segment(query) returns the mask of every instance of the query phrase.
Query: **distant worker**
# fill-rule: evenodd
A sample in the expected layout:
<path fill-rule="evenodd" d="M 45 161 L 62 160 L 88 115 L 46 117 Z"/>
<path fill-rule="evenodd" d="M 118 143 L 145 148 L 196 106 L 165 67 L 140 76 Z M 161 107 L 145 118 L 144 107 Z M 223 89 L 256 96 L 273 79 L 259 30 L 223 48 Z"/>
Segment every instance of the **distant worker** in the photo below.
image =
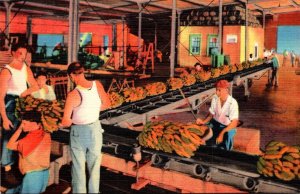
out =
<path fill-rule="evenodd" d="M 289 53 L 287 50 L 284 50 L 283 53 L 283 62 L 282 66 L 286 66 L 285 65 L 287 62 L 287 60 Z M 275 54 L 275 51 L 274 52 Z"/>
<path fill-rule="evenodd" d="M 237 101 L 229 94 L 230 85 L 228 81 L 224 80 L 221 80 L 216 83 L 216 95 L 213 96 L 210 108 L 209 109 L 209 115 L 203 120 L 199 118 L 197 119 L 196 123 L 200 125 L 204 124 L 208 125 L 213 134 L 212 138 L 206 141 L 206 145 L 214 146 L 217 145 L 220 149 L 231 150 L 233 147 L 233 139 L 236 133 L 236 128 L 238 124 L 239 114 L 239 109 Z"/>
<path fill-rule="evenodd" d="M 272 57 L 272 70 L 271 79 L 270 77 L 268 82 L 270 82 L 267 85 L 267 87 L 272 87 L 274 82 L 274 86 L 276 87 L 280 86 L 278 84 L 278 71 L 280 64 L 279 66 L 279 61 L 277 57 L 275 52 L 274 51 L 271 57 Z"/>
<path fill-rule="evenodd" d="M 291 54 L 291 62 L 293 68 L 295 64 L 295 60 L 296 56 L 294 52 L 295 51 L 291 51 L 290 56 Z"/>
<path fill-rule="evenodd" d="M 252 52 L 249 56 L 248 62 L 249 61 L 250 62 L 254 61 L 254 60 Z"/>
<path fill-rule="evenodd" d="M 47 74 L 45 72 L 41 72 L 37 75 L 36 79 L 39 87 L 39 90 L 32 93 L 32 95 L 34 98 L 38 98 L 51 101 L 54 100 L 56 100 L 56 96 L 52 86 L 46 84 L 47 80 Z"/>
<path fill-rule="evenodd" d="M 193 74 L 197 72 L 203 72 L 204 70 L 203 71 L 203 66 L 198 62 L 194 64 L 194 67 L 191 71 L 192 75 Z"/>
<path fill-rule="evenodd" d="M 44 42 L 43 47 L 42 45 L 40 52 L 40 56 L 43 58 L 41 59 L 45 59 L 47 56 L 47 49 L 46 42 Z"/>
<path fill-rule="evenodd" d="M 269 63 L 267 62 L 271 59 L 268 58 L 271 56 L 271 51 L 269 51 L 266 49 L 265 48 L 263 53 L 264 61 L 266 63 Z"/>

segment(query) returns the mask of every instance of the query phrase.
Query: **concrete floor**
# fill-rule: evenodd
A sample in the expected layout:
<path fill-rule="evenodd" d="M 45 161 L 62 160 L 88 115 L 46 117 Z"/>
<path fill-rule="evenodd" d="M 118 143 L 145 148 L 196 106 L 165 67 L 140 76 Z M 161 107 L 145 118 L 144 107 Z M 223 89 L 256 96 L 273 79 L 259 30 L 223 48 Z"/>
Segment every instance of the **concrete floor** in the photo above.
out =
<path fill-rule="evenodd" d="M 275 140 L 282 141 L 290 145 L 299 144 L 300 140 L 300 75 L 296 75 L 295 68 L 285 66 L 279 69 L 279 87 L 266 88 L 267 78 L 267 74 L 258 80 L 253 80 L 253 84 L 250 90 L 251 94 L 249 99 L 245 101 L 243 93 L 243 88 L 239 87 L 235 87 L 233 91 L 233 96 L 237 99 L 240 110 L 240 119 L 244 122 L 243 127 L 246 128 L 252 128 L 260 130 L 261 134 L 260 148 L 264 148 L 267 143 L 271 140 Z M 190 122 L 194 121 L 192 114 L 189 111 L 184 113 L 178 113 L 163 116 L 163 119 L 185 122 Z M 210 104 L 208 102 L 207 106 L 201 107 L 198 116 L 204 118 L 207 113 Z"/>

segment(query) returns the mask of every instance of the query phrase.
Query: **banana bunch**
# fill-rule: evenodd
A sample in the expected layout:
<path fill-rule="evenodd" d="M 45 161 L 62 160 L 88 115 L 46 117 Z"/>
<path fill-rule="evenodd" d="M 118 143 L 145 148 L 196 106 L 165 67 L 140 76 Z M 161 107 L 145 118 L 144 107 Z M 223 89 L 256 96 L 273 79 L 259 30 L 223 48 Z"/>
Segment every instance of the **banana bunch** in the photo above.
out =
<path fill-rule="evenodd" d="M 194 72 L 194 74 L 193 74 L 195 77 L 197 81 L 202 82 L 209 80 L 211 76 L 211 72 L 207 71 L 203 71 L 201 72 Z"/>
<path fill-rule="evenodd" d="M 243 65 L 241 64 L 236 64 L 237 71 L 240 71 L 244 69 Z"/>
<path fill-rule="evenodd" d="M 220 76 L 221 74 L 221 70 L 218 68 L 212 68 L 211 71 L 211 76 L 212 78 L 216 78 Z"/>
<path fill-rule="evenodd" d="M 174 152 L 183 157 L 189 158 L 194 155 L 194 153 L 198 148 L 199 146 L 204 144 L 204 142 L 201 138 L 204 134 L 207 129 L 207 126 L 201 126 L 194 124 L 189 124 L 175 123 L 167 121 L 161 121 L 157 122 L 150 122 L 145 125 L 143 131 L 138 135 L 139 144 L 145 147 L 163 151 L 168 153 L 172 153 Z"/>
<path fill-rule="evenodd" d="M 248 69 L 250 67 L 251 63 L 248 61 L 243 61 L 241 65 L 242 65 L 243 69 Z"/>
<path fill-rule="evenodd" d="M 254 61 L 251 61 L 250 63 L 250 67 L 254 67 L 260 65 L 262 62 L 258 60 Z"/>
<path fill-rule="evenodd" d="M 121 106 L 124 101 L 124 97 L 118 93 L 116 92 L 111 92 L 110 94 L 109 92 L 109 97 L 111 104 L 111 108 L 115 108 Z"/>
<path fill-rule="evenodd" d="M 181 78 L 183 82 L 184 87 L 185 86 L 189 86 L 192 85 L 196 83 L 196 79 L 194 75 L 190 74 L 183 74 Z"/>
<path fill-rule="evenodd" d="M 60 123 L 63 116 L 63 111 L 65 102 L 64 100 L 60 101 L 55 100 L 51 101 L 49 101 L 41 99 L 36 99 L 29 95 L 28 97 L 18 99 L 16 105 L 16 112 L 15 112 L 17 117 L 20 118 L 21 114 L 26 111 L 37 110 L 35 111 L 41 112 L 42 115 L 41 120 L 43 127 L 44 130 L 48 132 L 52 132 L 58 130 L 58 124 Z"/>
<path fill-rule="evenodd" d="M 167 81 L 167 85 L 169 86 L 170 90 L 174 90 L 179 89 L 183 87 L 183 83 L 182 79 L 178 78 L 169 78 Z"/>
<path fill-rule="evenodd" d="M 272 141 L 268 143 L 266 147 L 265 152 L 259 159 L 257 163 L 257 171 L 267 177 L 276 177 L 279 179 L 286 181 L 290 181 L 294 179 L 300 179 L 300 146 L 289 146 L 281 142 L 273 141 Z"/>
<path fill-rule="evenodd" d="M 237 66 L 235 65 L 232 65 L 231 64 L 230 69 L 231 67 L 230 72 L 233 73 L 237 71 Z"/>
<path fill-rule="evenodd" d="M 167 89 L 166 85 L 162 82 L 156 82 L 148 84 L 145 87 L 146 92 L 147 90 L 147 96 L 152 96 L 165 93 L 167 90 Z"/>
<path fill-rule="evenodd" d="M 125 99 L 126 102 L 133 102 L 144 99 L 145 98 L 146 98 L 147 93 L 145 89 L 142 87 L 132 87 L 130 88 L 125 88 L 123 91 L 123 95 Z"/>
<path fill-rule="evenodd" d="M 230 69 L 229 65 L 224 65 L 219 68 L 220 70 L 220 74 L 223 75 L 230 73 Z"/>

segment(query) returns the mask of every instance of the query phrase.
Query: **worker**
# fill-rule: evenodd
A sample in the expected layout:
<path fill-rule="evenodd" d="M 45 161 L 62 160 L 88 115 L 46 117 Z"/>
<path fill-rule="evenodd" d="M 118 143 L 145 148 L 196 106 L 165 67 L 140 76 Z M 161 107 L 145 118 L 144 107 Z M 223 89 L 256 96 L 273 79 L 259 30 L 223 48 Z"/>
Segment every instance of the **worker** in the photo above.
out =
<path fill-rule="evenodd" d="M 295 64 L 295 60 L 296 56 L 294 52 L 295 51 L 291 51 L 290 56 L 291 54 L 291 62 L 293 68 Z"/>
<path fill-rule="evenodd" d="M 236 128 L 238 124 L 239 110 L 237 101 L 229 94 L 229 89 L 230 85 L 228 81 L 225 80 L 221 80 L 216 83 L 216 95 L 213 96 L 211 104 L 209 111 L 209 115 L 203 120 L 199 118 L 195 122 L 200 125 L 207 124 L 212 132 L 212 137 L 206 141 L 206 145 L 216 146 L 222 149 L 231 150 L 233 146 L 233 139 L 236 132 Z"/>
<path fill-rule="evenodd" d="M 54 100 L 56 100 L 56 96 L 52 86 L 46 84 L 47 80 L 47 74 L 44 72 L 40 72 L 36 77 L 37 82 L 39 87 L 39 90 L 34 92 L 31 94 L 34 98 L 38 98 L 51 101 Z"/>
<path fill-rule="evenodd" d="M 201 64 L 197 62 L 197 63 L 194 64 L 194 69 L 190 72 L 194 73 L 192 72 L 203 72 L 204 71 L 202 65 Z"/>
<path fill-rule="evenodd" d="M 272 72 L 271 77 L 268 81 L 267 87 L 271 87 L 273 86 L 273 82 L 275 87 L 276 87 L 280 86 L 278 84 L 278 73 L 279 65 L 279 61 L 276 55 L 276 52 L 273 52 L 272 57 L 271 55 L 272 59 Z"/>
<path fill-rule="evenodd" d="M 289 53 L 287 50 L 284 50 L 283 53 L 283 62 L 282 66 L 286 66 L 285 65 L 287 62 L 287 60 Z M 274 50 L 273 55 L 275 52 Z"/>
<path fill-rule="evenodd" d="M 22 44 L 14 44 L 11 48 L 12 57 L 12 61 L 1 70 L 0 77 L 0 111 L 4 130 L 2 130 L 2 147 L 1 164 L 6 172 L 11 170 L 11 166 L 15 161 L 15 154 L 10 150 L 8 150 L 6 146 L 8 141 L 14 132 L 17 128 L 19 122 L 15 116 L 16 100 L 20 97 L 24 97 L 28 95 L 37 90 L 38 90 L 38 86 L 34 78 L 31 70 L 25 63 L 27 51 L 26 46 Z M 28 89 L 27 86 L 31 86 Z"/>
<path fill-rule="evenodd" d="M 102 85 L 99 81 L 90 81 L 85 78 L 83 66 L 77 62 L 73 62 L 68 66 L 67 73 L 76 86 L 67 96 L 61 127 L 67 127 L 71 126 L 70 137 L 70 146 L 72 162 L 72 167 L 71 171 L 72 177 L 72 189 L 73 193 L 87 193 L 86 188 L 86 182 L 85 163 L 87 163 L 87 168 L 89 173 L 88 186 L 88 193 L 99 193 L 100 174 L 101 156 L 101 151 L 103 138 L 102 134 L 103 130 L 100 123 L 99 118 L 100 109 L 103 110 L 110 107 L 110 100 Z"/>
<path fill-rule="evenodd" d="M 264 50 L 263 56 L 264 58 L 264 62 L 268 64 L 271 63 L 270 57 L 271 55 L 271 51 L 269 51 L 265 49 Z"/>
<path fill-rule="evenodd" d="M 15 150 L 19 152 L 19 169 L 22 174 L 24 174 L 22 184 L 14 188 L 9 189 L 5 191 L 6 188 L 1 188 L 1 191 L 7 193 L 40 193 L 44 192 L 48 184 L 49 176 L 50 159 L 51 145 L 51 138 L 50 134 L 44 131 L 41 122 L 41 113 L 35 110 L 31 110 L 33 111 L 28 111 L 22 114 L 22 122 L 21 124 L 10 139 L 6 147 L 11 150 Z M 26 136 L 20 139 L 22 131 L 27 133 Z"/>
<path fill-rule="evenodd" d="M 252 52 L 249 56 L 248 62 L 249 61 L 250 62 L 254 61 L 254 60 Z"/>

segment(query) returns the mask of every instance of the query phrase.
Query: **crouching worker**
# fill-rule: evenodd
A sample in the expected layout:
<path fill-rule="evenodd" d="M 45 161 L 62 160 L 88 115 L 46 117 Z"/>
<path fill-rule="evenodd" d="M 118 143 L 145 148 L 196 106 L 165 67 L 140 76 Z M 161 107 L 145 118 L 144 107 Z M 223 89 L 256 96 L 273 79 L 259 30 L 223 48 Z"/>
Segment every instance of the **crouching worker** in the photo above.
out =
<path fill-rule="evenodd" d="M 50 134 L 44 131 L 42 127 L 41 120 L 41 113 L 36 111 L 29 111 L 22 114 L 22 122 L 20 126 L 13 135 L 9 141 L 7 145 L 7 149 L 18 151 L 19 155 L 19 169 L 21 173 L 25 175 L 23 179 L 22 184 L 15 188 L 9 189 L 4 193 L 40 193 L 44 192 L 48 184 L 50 160 L 51 140 Z M 25 137 L 20 139 L 19 138 L 22 131 L 27 133 Z"/>
<path fill-rule="evenodd" d="M 236 128 L 238 124 L 238 118 L 239 114 L 238 105 L 237 101 L 231 96 L 229 94 L 229 89 L 230 85 L 228 81 L 224 80 L 221 80 L 216 83 L 216 95 L 213 96 L 210 109 L 209 110 L 209 115 L 203 120 L 199 118 L 197 120 L 197 124 L 201 125 L 205 124 L 209 126 L 212 132 L 212 137 L 206 141 L 206 145 L 213 146 L 217 145 L 217 147 L 228 150 L 231 150 L 233 146 L 233 138 L 236 133 Z"/>

